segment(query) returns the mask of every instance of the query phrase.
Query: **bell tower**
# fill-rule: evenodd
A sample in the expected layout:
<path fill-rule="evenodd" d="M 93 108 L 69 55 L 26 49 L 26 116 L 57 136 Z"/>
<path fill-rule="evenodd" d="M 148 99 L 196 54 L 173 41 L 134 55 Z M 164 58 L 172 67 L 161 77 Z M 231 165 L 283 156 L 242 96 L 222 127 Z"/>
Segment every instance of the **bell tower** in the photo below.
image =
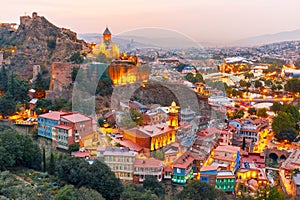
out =
<path fill-rule="evenodd" d="M 168 123 L 169 127 L 173 127 L 173 128 L 177 129 L 179 125 L 178 118 L 178 111 L 180 107 L 176 105 L 177 104 L 173 101 L 171 105 L 170 107 L 169 105 L 169 110 Z"/>
<path fill-rule="evenodd" d="M 105 30 L 103 33 L 103 42 L 105 45 L 107 50 L 110 46 L 112 41 L 111 40 L 111 33 L 109 29 L 108 28 L 107 26 Z"/>

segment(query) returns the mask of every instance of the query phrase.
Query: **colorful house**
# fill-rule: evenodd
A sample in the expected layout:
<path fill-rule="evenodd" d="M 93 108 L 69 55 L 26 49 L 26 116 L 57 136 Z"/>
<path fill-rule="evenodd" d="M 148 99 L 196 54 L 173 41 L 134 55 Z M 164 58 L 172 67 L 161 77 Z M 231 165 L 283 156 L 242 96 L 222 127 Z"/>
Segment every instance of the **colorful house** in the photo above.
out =
<path fill-rule="evenodd" d="M 200 170 L 200 181 L 203 182 L 207 183 L 214 187 L 216 186 L 216 178 L 218 170 L 218 166 L 203 166 Z"/>
<path fill-rule="evenodd" d="M 65 114 L 67 113 L 63 112 L 51 111 L 53 112 L 46 113 L 38 116 L 38 135 L 45 138 L 53 140 L 52 139 L 52 128 L 58 125 L 60 120 L 61 115 Z"/>
<path fill-rule="evenodd" d="M 216 181 L 216 188 L 225 191 L 223 192 L 228 192 L 233 193 L 235 189 L 235 176 L 233 172 L 231 171 L 224 171 L 222 170 L 217 172 Z"/>
<path fill-rule="evenodd" d="M 177 159 L 173 162 L 173 173 L 172 182 L 175 183 L 184 184 L 189 180 L 193 178 L 194 178 L 193 171 L 193 165 L 194 159 L 190 154 L 190 152 L 186 152 L 183 154 Z"/>
<path fill-rule="evenodd" d="M 162 181 L 163 171 L 163 161 L 152 158 L 140 157 L 136 157 L 135 159 L 134 166 L 133 177 L 133 181 L 135 184 L 142 183 L 145 179 L 147 175 L 151 175 L 156 177 L 156 178 L 159 182 Z"/>
<path fill-rule="evenodd" d="M 240 164 L 240 147 L 239 147 L 227 145 L 225 146 L 219 146 L 214 150 L 213 161 L 215 163 L 222 164 L 226 164 L 228 165 L 227 170 L 232 170 L 230 171 L 234 172 L 239 168 Z"/>

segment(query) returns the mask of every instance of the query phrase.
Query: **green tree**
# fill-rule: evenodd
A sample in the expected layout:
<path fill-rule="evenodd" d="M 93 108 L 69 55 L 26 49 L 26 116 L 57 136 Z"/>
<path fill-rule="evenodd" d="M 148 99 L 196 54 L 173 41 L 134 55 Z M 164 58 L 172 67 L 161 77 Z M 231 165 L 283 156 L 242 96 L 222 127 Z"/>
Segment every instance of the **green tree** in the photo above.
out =
<path fill-rule="evenodd" d="M 288 130 L 282 130 L 280 133 L 276 134 L 275 133 L 275 137 L 280 141 L 287 140 L 290 142 L 292 142 L 296 139 L 297 135 L 295 131 L 290 129 Z"/>
<path fill-rule="evenodd" d="M 245 74 L 244 72 L 244 76 L 246 79 L 250 79 L 254 77 L 254 74 L 250 72 L 246 72 Z"/>
<path fill-rule="evenodd" d="M 93 189 L 89 189 L 85 187 L 83 187 L 79 188 L 79 189 L 75 191 L 75 194 L 76 200 L 105 200 L 102 196 L 101 194 L 94 190 Z"/>
<path fill-rule="evenodd" d="M 192 73 L 187 73 L 186 77 L 185 77 L 187 81 L 192 82 L 190 83 L 203 82 L 203 76 L 199 73 L 194 74 Z"/>
<path fill-rule="evenodd" d="M 72 185 L 66 185 L 61 189 L 60 189 L 58 193 L 55 195 L 54 200 L 76 200 L 75 192 L 74 190 L 74 186 Z"/>
<path fill-rule="evenodd" d="M 4 65 L 3 64 L 0 72 L 0 90 L 4 91 L 5 92 L 7 91 L 8 81 L 8 77 L 6 69 Z"/>
<path fill-rule="evenodd" d="M 105 120 L 101 117 L 99 117 L 98 120 L 98 125 L 101 127 L 103 127 L 104 123 L 105 125 Z"/>
<path fill-rule="evenodd" d="M 158 200 L 160 199 L 157 195 L 153 194 L 150 190 L 146 190 L 142 187 L 138 185 L 132 184 L 127 184 L 124 186 L 124 190 L 121 196 L 121 199 L 124 200 Z"/>
<path fill-rule="evenodd" d="M 296 107 L 291 104 L 284 104 L 282 107 L 281 111 L 284 112 L 291 114 L 291 115 L 293 118 L 296 124 L 300 119 L 300 115 L 299 111 Z"/>
<path fill-rule="evenodd" d="M 123 191 L 123 187 L 120 179 L 116 178 L 114 173 L 110 169 L 107 165 L 100 161 L 96 160 L 91 165 L 84 160 L 78 158 L 72 157 L 67 157 L 62 159 L 57 162 L 56 169 L 57 175 L 60 179 L 76 186 L 77 187 L 82 187 L 84 186 L 95 190 L 101 194 L 105 199 L 110 200 L 119 199 Z"/>
<path fill-rule="evenodd" d="M 120 180 L 121 179 L 116 178 L 115 175 L 110 169 L 107 165 L 97 160 L 91 165 L 89 165 L 88 170 L 86 182 L 87 186 L 99 192 L 105 199 L 110 200 L 119 199 L 123 191 L 123 186 Z"/>
<path fill-rule="evenodd" d="M 54 175 L 55 171 L 55 160 L 53 152 L 51 150 L 50 156 L 48 169 L 47 170 L 50 175 Z"/>
<path fill-rule="evenodd" d="M 239 81 L 240 88 L 241 87 L 246 87 L 247 85 L 247 81 L 246 81 L 242 79 Z"/>
<path fill-rule="evenodd" d="M 257 116 L 266 118 L 267 116 L 268 118 L 267 109 L 265 108 L 261 108 L 257 110 Z"/>
<path fill-rule="evenodd" d="M 225 193 L 220 190 L 216 189 L 212 186 L 206 183 L 201 182 L 196 180 L 193 180 L 185 186 L 184 187 L 182 191 L 177 195 L 177 197 L 179 200 L 183 200 L 187 199 L 192 200 L 198 200 L 202 199 L 209 200 L 226 200 L 227 198 L 225 194 Z"/>
<path fill-rule="evenodd" d="M 47 166 L 46 162 L 46 158 L 45 147 L 43 147 L 43 172 L 46 172 L 47 168 L 47 167 L 46 164 Z"/>
<path fill-rule="evenodd" d="M 274 102 L 272 106 L 271 105 L 270 110 L 274 112 L 274 113 L 278 113 L 282 108 L 282 104 L 278 102 Z"/>
<path fill-rule="evenodd" d="M 41 73 L 38 73 L 36 79 L 34 81 L 34 88 L 36 91 L 37 98 L 41 98 L 45 96 L 45 91 L 49 89 L 50 81 L 50 79 L 44 78 L 43 78 Z"/>
<path fill-rule="evenodd" d="M 274 118 L 272 122 L 272 128 L 275 133 L 275 134 L 279 134 L 281 132 L 286 130 L 290 130 L 295 131 L 295 128 L 296 124 L 291 114 L 284 112 L 280 111 L 277 116 L 277 117 Z"/>
<path fill-rule="evenodd" d="M 69 151 L 70 153 L 79 151 L 80 145 L 78 144 L 71 144 L 69 147 Z"/>
<path fill-rule="evenodd" d="M 291 78 L 293 79 L 288 80 L 286 84 L 284 85 L 284 89 L 287 91 L 296 93 L 299 92 L 300 92 L 300 79 L 296 78 Z"/>
<path fill-rule="evenodd" d="M 40 170 L 41 158 L 41 152 L 39 148 L 36 144 L 34 144 L 32 140 L 29 136 L 21 135 L 14 131 L 15 130 L 8 129 L 4 129 L 6 130 L 0 131 L 0 137 L 1 145 L 0 149 L 4 151 L 0 151 L 0 168 L 3 169 L 10 167 L 21 166 L 31 168 L 38 170 Z"/>
<path fill-rule="evenodd" d="M 254 107 L 251 107 L 248 109 L 248 113 L 251 115 L 255 115 L 257 111 L 256 110 Z"/>
<path fill-rule="evenodd" d="M 259 88 L 262 87 L 262 82 L 258 80 L 257 79 L 254 83 L 255 88 Z"/>
<path fill-rule="evenodd" d="M 1 115 L 6 116 L 8 116 L 14 113 L 15 111 L 16 104 L 17 104 L 12 95 L 8 92 L 7 93 L 0 95 L 0 111 Z"/>
<path fill-rule="evenodd" d="M 159 182 L 158 181 L 156 177 L 154 176 L 153 176 L 150 175 L 146 176 L 144 181 L 143 184 L 143 188 L 147 190 L 149 190 L 156 194 L 158 197 L 163 198 L 164 198 L 165 194 L 165 189 L 163 185 Z"/>
<path fill-rule="evenodd" d="M 273 84 L 273 82 L 269 79 L 264 81 L 266 86 L 272 86 Z"/>
<path fill-rule="evenodd" d="M 48 112 L 50 110 L 52 110 L 52 104 L 51 100 L 42 98 L 43 99 L 39 99 L 36 104 L 36 108 L 35 106 L 34 110 L 38 115 Z"/>
<path fill-rule="evenodd" d="M 78 52 L 74 52 L 71 56 L 70 59 L 71 63 L 76 64 L 82 64 L 84 61 L 84 57 L 85 56 L 81 55 L 80 51 L 76 51 Z"/>

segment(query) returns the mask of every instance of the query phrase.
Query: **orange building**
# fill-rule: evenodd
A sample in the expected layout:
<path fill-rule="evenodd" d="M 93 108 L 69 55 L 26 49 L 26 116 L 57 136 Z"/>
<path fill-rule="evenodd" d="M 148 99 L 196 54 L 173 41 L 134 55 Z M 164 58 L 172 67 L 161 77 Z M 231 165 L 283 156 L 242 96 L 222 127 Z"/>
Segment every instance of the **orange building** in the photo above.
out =
<path fill-rule="evenodd" d="M 130 140 L 140 146 L 151 150 L 151 151 L 159 149 L 163 147 L 172 142 L 175 142 L 176 132 L 175 128 L 169 127 L 167 123 L 160 123 L 162 124 L 158 124 L 143 126 L 137 127 L 127 130 L 124 131 L 124 135 L 123 138 L 126 139 Z"/>
<path fill-rule="evenodd" d="M 118 85 L 125 84 L 147 81 L 149 77 L 149 67 L 145 65 L 139 65 L 139 61 L 137 56 L 127 56 L 126 54 L 122 54 L 118 59 L 113 60 L 109 67 L 108 68 L 108 73 L 113 82 L 114 85 Z"/>

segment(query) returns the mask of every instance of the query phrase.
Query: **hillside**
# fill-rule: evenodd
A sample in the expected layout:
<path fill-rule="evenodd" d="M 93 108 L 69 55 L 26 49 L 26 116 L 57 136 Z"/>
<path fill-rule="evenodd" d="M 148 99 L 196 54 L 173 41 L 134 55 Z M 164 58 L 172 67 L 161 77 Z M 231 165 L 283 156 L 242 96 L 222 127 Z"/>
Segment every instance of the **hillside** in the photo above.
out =
<path fill-rule="evenodd" d="M 64 61 L 75 52 L 83 49 L 88 50 L 87 43 L 82 40 L 77 39 L 77 34 L 68 29 L 56 27 L 43 16 L 38 16 L 37 13 L 33 13 L 32 17 L 26 16 L 20 16 L 20 24 L 16 30 L 5 27 L 0 27 L 1 36 L 0 43 L 0 48 L 14 48 L 15 52 L 11 55 L 5 55 L 9 57 L 6 61 L 11 70 L 16 71 L 24 77 L 30 77 L 31 75 L 33 65 L 44 65 L 46 69 L 51 70 L 50 65 L 51 67 L 52 62 Z"/>
<path fill-rule="evenodd" d="M 267 44 L 276 43 L 286 41 L 291 41 L 300 40 L 300 30 L 292 30 L 294 31 L 289 31 L 281 32 L 273 34 L 268 34 L 251 37 L 239 40 L 234 42 L 233 45 L 250 46 L 260 45 Z"/>

